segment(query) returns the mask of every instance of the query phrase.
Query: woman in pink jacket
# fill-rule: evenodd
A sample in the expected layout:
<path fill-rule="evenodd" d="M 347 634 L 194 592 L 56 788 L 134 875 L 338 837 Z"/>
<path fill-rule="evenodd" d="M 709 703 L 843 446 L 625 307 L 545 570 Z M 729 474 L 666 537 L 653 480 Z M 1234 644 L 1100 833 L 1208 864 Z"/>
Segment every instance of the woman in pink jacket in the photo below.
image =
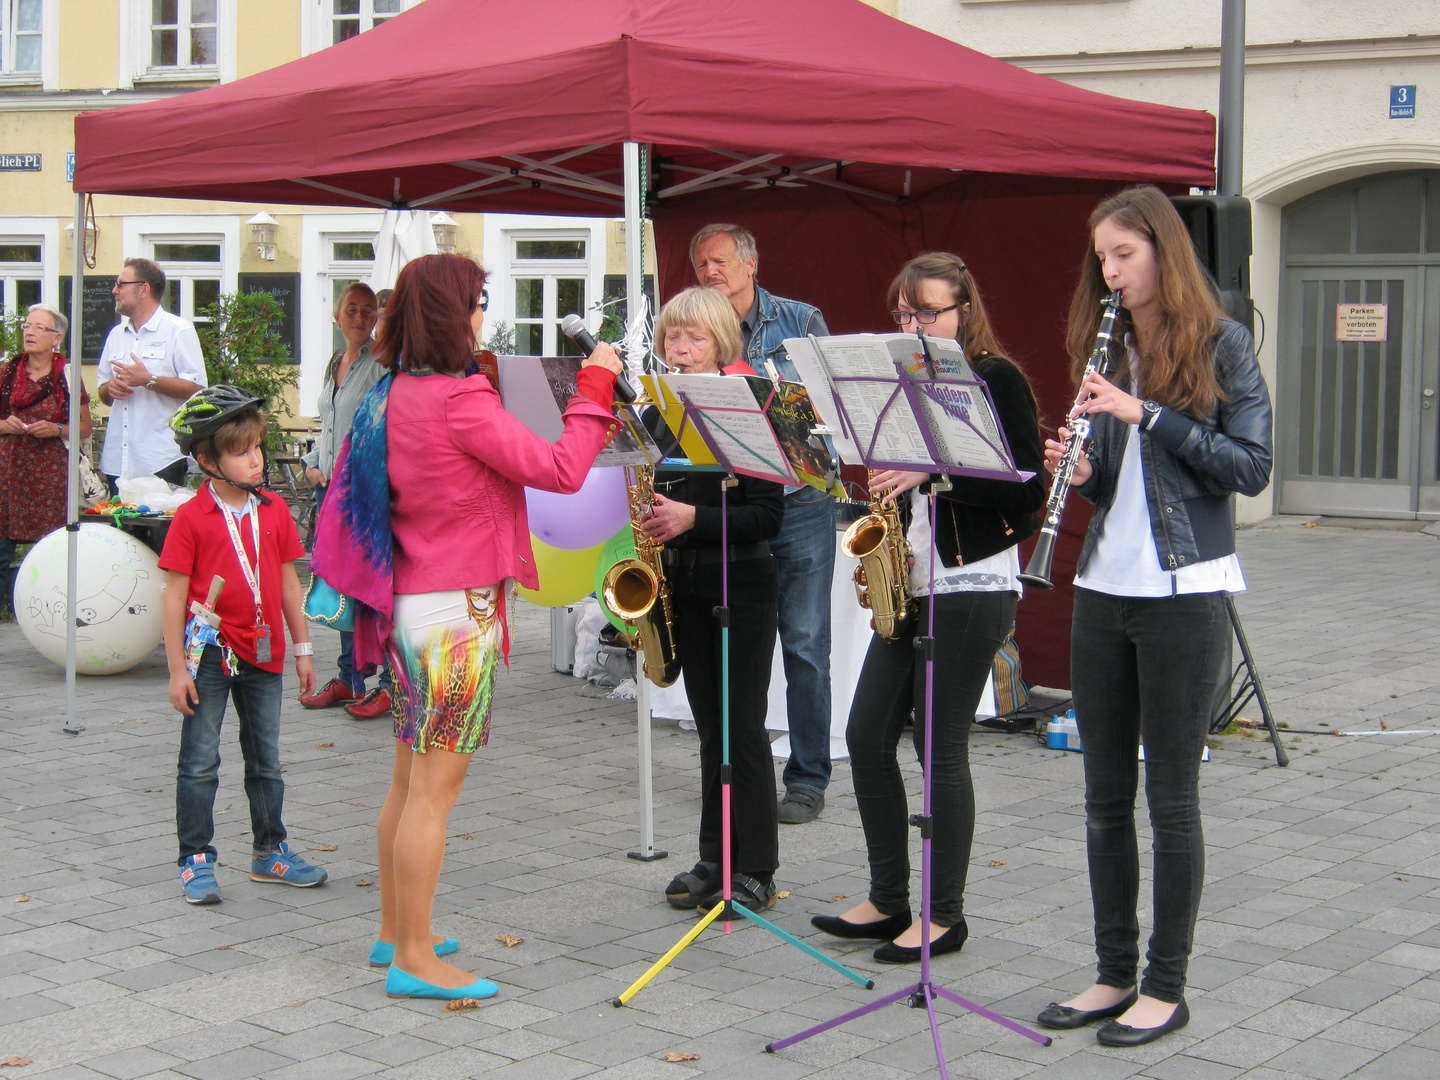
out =
<path fill-rule="evenodd" d="M 522 487 L 569 493 L 578 490 L 597 455 L 618 428 L 610 409 L 619 359 L 607 345 L 598 348 L 578 374 L 579 391 L 564 410 L 564 435 L 552 445 L 505 411 L 497 392 L 483 375 L 465 377 L 483 321 L 484 270 L 466 256 L 426 255 L 405 265 L 387 307 L 387 326 L 378 358 L 393 370 L 363 401 L 335 472 L 339 498 L 325 500 L 312 566 L 329 583 L 358 601 L 356 663 L 367 663 L 382 643 L 395 677 L 396 750 L 391 785 L 377 828 L 383 925 L 370 963 L 389 966 L 386 989 L 392 997 L 481 998 L 496 994 L 497 986 L 443 960 L 460 943 L 430 934 L 431 910 L 444 853 L 447 822 L 475 750 L 487 743 L 494 678 L 509 643 L 507 616 L 513 583 L 538 588 Z"/>

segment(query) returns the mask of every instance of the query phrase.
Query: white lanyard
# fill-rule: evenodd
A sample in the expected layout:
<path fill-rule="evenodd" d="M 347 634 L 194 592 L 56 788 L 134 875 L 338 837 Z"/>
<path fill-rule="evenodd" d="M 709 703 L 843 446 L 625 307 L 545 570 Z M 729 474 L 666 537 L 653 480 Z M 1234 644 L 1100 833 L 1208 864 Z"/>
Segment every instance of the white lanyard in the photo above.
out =
<path fill-rule="evenodd" d="M 253 495 L 247 495 L 248 514 L 252 527 L 251 531 L 256 555 L 255 565 L 253 570 L 243 546 L 243 542 L 234 519 L 235 515 L 211 489 L 226 523 L 228 531 L 245 579 L 251 590 L 257 613 L 257 621 L 264 621 L 259 618 L 261 611 L 261 592 L 258 578 L 260 557 L 260 535 L 258 521 L 258 503 Z"/>

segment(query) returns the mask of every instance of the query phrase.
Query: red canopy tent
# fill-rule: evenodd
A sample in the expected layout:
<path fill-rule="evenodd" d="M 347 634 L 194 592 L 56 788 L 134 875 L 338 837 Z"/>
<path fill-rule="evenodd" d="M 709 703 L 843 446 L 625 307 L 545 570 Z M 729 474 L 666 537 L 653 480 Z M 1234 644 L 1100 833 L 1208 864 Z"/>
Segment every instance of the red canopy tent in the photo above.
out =
<path fill-rule="evenodd" d="M 1128 182 L 1149 181 L 1177 190 L 1213 183 L 1214 121 L 1209 114 L 1108 97 L 1037 76 L 891 18 L 855 0 L 538 0 L 522 5 L 494 0 L 428 0 L 368 33 L 276 69 L 168 100 L 83 115 L 76 120 L 76 192 L 266 202 L 614 216 L 643 188 L 656 229 L 662 296 L 690 282 L 686 248 L 694 227 L 715 219 L 752 227 L 761 244 L 761 280 L 772 291 L 820 304 L 834 331 L 885 329 L 884 284 L 906 258 L 923 250 L 954 249 L 974 268 L 1002 337 L 1035 382 L 1045 413 L 1057 420 L 1070 399 L 1060 343 L 1065 304 L 1085 238 L 1085 217 L 1099 197 Z M 1020 634 L 1028 678 L 1067 685 L 1068 589 L 1023 604 Z M 649 147 L 643 176 L 634 168 L 636 144 Z M 1063 547 L 1055 579 L 1068 580 Z"/>

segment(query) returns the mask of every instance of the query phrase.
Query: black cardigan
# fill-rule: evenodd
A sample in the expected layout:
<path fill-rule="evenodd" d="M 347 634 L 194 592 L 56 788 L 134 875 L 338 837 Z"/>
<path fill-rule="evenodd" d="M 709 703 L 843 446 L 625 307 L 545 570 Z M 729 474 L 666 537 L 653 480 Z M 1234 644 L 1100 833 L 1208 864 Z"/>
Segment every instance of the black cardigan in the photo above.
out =
<path fill-rule="evenodd" d="M 1019 544 L 1036 530 L 1047 493 L 1037 405 L 1026 378 L 1010 360 L 994 354 L 984 354 L 973 367 L 986 383 L 1018 470 L 1035 474 L 1029 481 L 1019 482 L 952 476 L 952 490 L 939 493 L 935 541 L 942 565 L 949 567 L 977 562 Z M 908 531 L 909 501 L 901 508 Z M 920 488 L 928 493 L 929 483 Z"/>

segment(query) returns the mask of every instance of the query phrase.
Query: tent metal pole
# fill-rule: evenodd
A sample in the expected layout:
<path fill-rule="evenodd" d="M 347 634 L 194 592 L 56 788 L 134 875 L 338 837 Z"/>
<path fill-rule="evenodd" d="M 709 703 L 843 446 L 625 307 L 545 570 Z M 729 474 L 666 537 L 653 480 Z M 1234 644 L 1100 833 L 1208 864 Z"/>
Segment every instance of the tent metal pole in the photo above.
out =
<path fill-rule="evenodd" d="M 652 719 L 648 678 L 643 671 L 643 653 L 638 651 L 636 664 L 638 751 L 638 776 L 641 799 L 641 833 L 639 850 L 628 853 L 631 858 L 648 861 L 664 858 L 668 852 L 656 850 L 654 844 L 653 786 L 651 745 L 652 739 Z M 641 192 L 644 179 L 640 174 L 640 147 L 638 143 L 626 141 L 623 148 L 625 209 L 627 318 L 636 312 L 643 289 L 643 258 L 644 236 L 641 214 Z"/>
<path fill-rule="evenodd" d="M 66 720 L 63 730 L 66 735 L 77 735 L 85 728 L 78 722 L 76 694 L 77 640 L 76 606 L 78 586 L 79 486 L 80 414 L 83 379 L 82 357 L 83 347 L 83 281 L 85 242 L 85 195 L 77 191 L 75 195 L 73 245 L 69 372 L 69 436 L 67 497 L 66 692 Z"/>
<path fill-rule="evenodd" d="M 1218 172 L 1217 181 L 1219 194 L 1237 196 L 1242 193 L 1243 175 L 1244 97 L 1246 19 L 1245 0 L 1223 0 L 1221 35 L 1221 67 L 1218 132 Z"/>

